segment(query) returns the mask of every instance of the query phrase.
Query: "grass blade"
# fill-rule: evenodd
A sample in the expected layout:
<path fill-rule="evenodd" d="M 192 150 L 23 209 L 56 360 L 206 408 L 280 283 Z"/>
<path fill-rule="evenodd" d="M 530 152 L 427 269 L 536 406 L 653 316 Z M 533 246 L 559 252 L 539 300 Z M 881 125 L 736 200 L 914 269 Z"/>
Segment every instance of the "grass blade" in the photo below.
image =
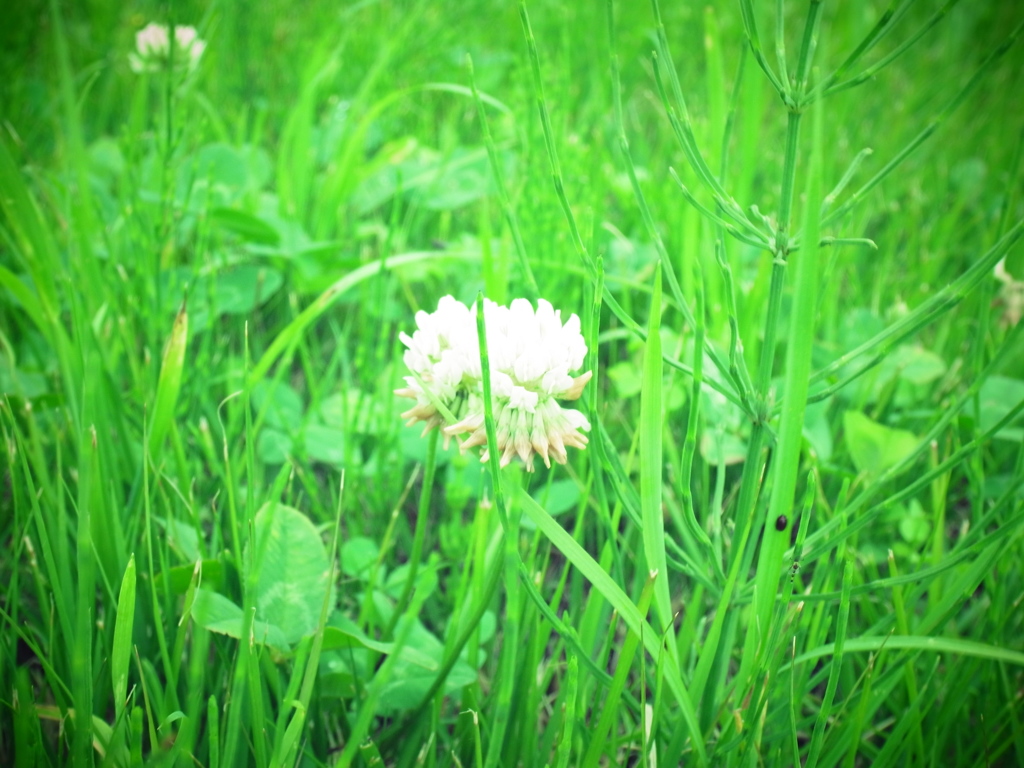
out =
<path fill-rule="evenodd" d="M 590 746 L 582 762 L 583 768 L 595 768 L 602 755 L 608 747 L 607 736 L 619 712 L 619 702 L 632 667 L 633 659 L 640 642 L 639 635 L 631 631 L 627 636 L 618 658 L 614 675 L 599 718 L 596 725 L 592 726 Z M 645 619 L 654 593 L 658 574 L 652 570 L 644 587 L 637 607 L 641 618 Z"/>
<path fill-rule="evenodd" d="M 165 438 L 173 421 L 180 390 L 188 339 L 188 315 L 186 303 L 184 300 L 175 318 L 170 336 L 165 347 L 150 424 L 148 446 L 150 459 L 154 464 L 158 465 Z"/>
<path fill-rule="evenodd" d="M 521 505 L 523 511 L 562 554 L 566 557 L 612 606 L 619 614 L 630 630 L 642 636 L 644 645 L 650 655 L 656 659 L 662 657 L 662 643 L 660 637 L 646 621 L 636 606 L 621 589 L 582 546 L 524 490 L 518 488 L 514 490 L 516 503 Z M 707 765 L 707 756 L 692 700 L 684 684 L 680 669 L 671 654 L 665 654 L 666 681 L 680 708 L 684 722 L 689 730 L 690 741 L 699 765 Z"/>
<path fill-rule="evenodd" d="M 653 587 L 661 631 L 670 631 L 673 621 L 666 566 L 664 518 L 662 499 L 662 432 L 663 428 L 661 340 L 660 333 L 661 298 L 661 265 L 655 271 L 654 286 L 647 340 L 645 344 L 639 427 L 640 436 L 639 440 L 642 529 L 644 551 L 649 570 L 655 582 Z"/>
<path fill-rule="evenodd" d="M 128 673 L 131 657 L 132 633 L 134 625 L 136 589 L 136 569 L 134 553 L 132 554 L 124 573 L 118 599 L 111 659 L 111 668 L 116 720 L 121 720 L 126 702 Z"/>
<path fill-rule="evenodd" d="M 838 685 L 847 633 L 850 608 L 850 588 L 852 580 L 853 568 L 853 561 L 848 559 L 844 567 L 843 584 L 843 596 L 840 603 L 839 614 L 828 681 L 815 724 L 805 768 L 815 768 L 822 747 L 825 728 L 829 718 L 836 689 Z"/>

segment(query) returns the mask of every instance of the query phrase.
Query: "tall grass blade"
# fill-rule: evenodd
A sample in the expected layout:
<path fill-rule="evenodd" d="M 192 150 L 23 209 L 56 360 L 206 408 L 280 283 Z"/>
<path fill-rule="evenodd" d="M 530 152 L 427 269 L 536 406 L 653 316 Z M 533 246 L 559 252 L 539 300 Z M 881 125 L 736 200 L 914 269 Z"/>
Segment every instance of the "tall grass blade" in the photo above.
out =
<path fill-rule="evenodd" d="M 127 699 L 127 688 L 128 674 L 131 656 L 132 634 L 134 626 L 136 587 L 136 569 L 134 553 L 130 558 L 123 577 L 118 598 L 113 643 L 111 654 L 111 668 L 116 720 L 122 719 Z"/>
<path fill-rule="evenodd" d="M 148 448 L 151 461 L 158 465 L 165 438 L 173 422 L 180 391 L 188 340 L 188 315 L 186 303 L 184 300 L 175 318 L 170 335 L 165 348 L 157 386 L 148 438 Z"/>
<path fill-rule="evenodd" d="M 699 765 L 707 765 L 707 756 L 692 699 L 685 685 L 679 668 L 671 654 L 662 654 L 661 638 L 645 620 L 636 606 L 593 557 L 589 555 L 569 533 L 522 489 L 515 489 L 515 502 L 521 506 L 523 511 L 552 543 L 581 573 L 620 615 L 630 630 L 641 636 L 648 653 L 656 659 L 664 657 L 666 683 L 680 707 L 683 720 L 689 732 L 688 736 Z"/>
<path fill-rule="evenodd" d="M 645 558 L 654 581 L 653 588 L 661 632 L 670 631 L 673 621 L 666 566 L 664 518 L 662 502 L 662 439 L 663 421 L 662 372 L 660 327 L 661 303 L 661 271 L 659 267 L 655 272 L 648 336 L 645 344 L 640 412 L 640 496 L 643 527 L 642 534 Z"/>

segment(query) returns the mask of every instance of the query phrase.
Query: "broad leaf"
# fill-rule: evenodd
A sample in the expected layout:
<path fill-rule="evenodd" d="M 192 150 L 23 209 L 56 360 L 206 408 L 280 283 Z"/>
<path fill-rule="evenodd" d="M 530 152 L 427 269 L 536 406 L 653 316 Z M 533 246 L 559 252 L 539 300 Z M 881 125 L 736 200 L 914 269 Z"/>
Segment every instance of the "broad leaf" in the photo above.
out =
<path fill-rule="evenodd" d="M 876 476 L 900 462 L 914 450 L 918 443 L 918 438 L 910 432 L 885 426 L 856 411 L 846 411 L 843 417 L 845 442 L 857 471 Z"/>
<path fill-rule="evenodd" d="M 280 628 L 287 642 L 292 643 L 316 630 L 325 591 L 328 587 L 329 569 L 327 554 L 317 529 L 305 515 L 290 507 L 270 502 L 261 508 L 255 518 L 256 557 L 254 563 L 257 570 L 256 618 Z"/>

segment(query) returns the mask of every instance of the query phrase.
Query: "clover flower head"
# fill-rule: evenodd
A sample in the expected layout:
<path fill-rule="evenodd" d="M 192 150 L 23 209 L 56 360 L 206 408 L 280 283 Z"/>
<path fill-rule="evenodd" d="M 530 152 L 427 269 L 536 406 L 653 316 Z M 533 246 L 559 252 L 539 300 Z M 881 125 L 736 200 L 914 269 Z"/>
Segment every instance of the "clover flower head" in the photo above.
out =
<path fill-rule="evenodd" d="M 138 73 L 152 73 L 164 69 L 171 54 L 170 38 L 168 28 L 164 25 L 157 23 L 150 23 L 136 34 L 136 50 L 128 55 L 129 64 L 132 70 Z M 174 64 L 176 69 L 191 72 L 196 68 L 206 46 L 192 26 L 175 26 L 174 31 Z"/>
<path fill-rule="evenodd" d="M 502 467 L 517 456 L 531 472 L 536 453 L 549 468 L 552 460 L 565 464 L 568 446 L 584 449 L 589 439 L 578 430 L 590 431 L 590 423 L 580 411 L 564 408 L 558 401 L 578 399 L 592 374 L 588 372 L 572 376 L 583 364 L 588 350 L 581 334 L 579 318 L 574 314 L 565 322 L 548 301 L 539 300 L 536 309 L 525 299 L 515 299 L 508 308 L 485 299 L 485 319 L 491 378 L 492 406 Z M 483 378 L 476 325 L 476 307 L 470 308 L 450 296 L 444 296 L 434 313 L 417 312 L 417 329 L 411 337 L 402 332 L 400 339 L 407 348 L 403 358 L 411 374 L 396 394 L 416 400 L 416 405 L 402 414 L 410 425 L 423 420 L 425 434 L 436 426 L 444 436 L 446 448 L 452 436 L 465 435 L 461 450 L 484 445 L 481 461 L 489 460 L 484 414 Z"/>
<path fill-rule="evenodd" d="M 994 271 L 994 276 L 1001 284 L 996 300 L 1002 307 L 1001 325 L 1005 327 L 1014 327 L 1024 315 L 1024 279 L 1016 279 L 1006 270 L 1005 257 L 996 264 Z"/>

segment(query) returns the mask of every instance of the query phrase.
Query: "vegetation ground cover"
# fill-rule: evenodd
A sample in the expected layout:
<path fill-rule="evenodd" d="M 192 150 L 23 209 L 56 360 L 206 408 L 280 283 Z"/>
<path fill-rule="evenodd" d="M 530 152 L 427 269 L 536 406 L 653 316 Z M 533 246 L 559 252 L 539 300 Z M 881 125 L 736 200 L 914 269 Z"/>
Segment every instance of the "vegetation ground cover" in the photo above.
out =
<path fill-rule="evenodd" d="M 1021 535 L 1024 530 L 1024 250 L 1020 173 L 1024 122 L 1015 94 L 1022 65 L 1020 8 L 990 1 L 617 3 L 375 2 L 66 4 L 33 0 L 12 6 L 0 31 L 0 477 L 0 763 L 19 765 L 343 766 L 1006 765 L 1024 763 Z M 404 334 L 446 294 L 465 303 L 542 299 L 580 318 L 591 378 L 576 406 L 589 420 L 588 445 L 552 467 L 489 463 L 403 423 Z M 488 397 L 489 453 L 500 456 Z"/>

